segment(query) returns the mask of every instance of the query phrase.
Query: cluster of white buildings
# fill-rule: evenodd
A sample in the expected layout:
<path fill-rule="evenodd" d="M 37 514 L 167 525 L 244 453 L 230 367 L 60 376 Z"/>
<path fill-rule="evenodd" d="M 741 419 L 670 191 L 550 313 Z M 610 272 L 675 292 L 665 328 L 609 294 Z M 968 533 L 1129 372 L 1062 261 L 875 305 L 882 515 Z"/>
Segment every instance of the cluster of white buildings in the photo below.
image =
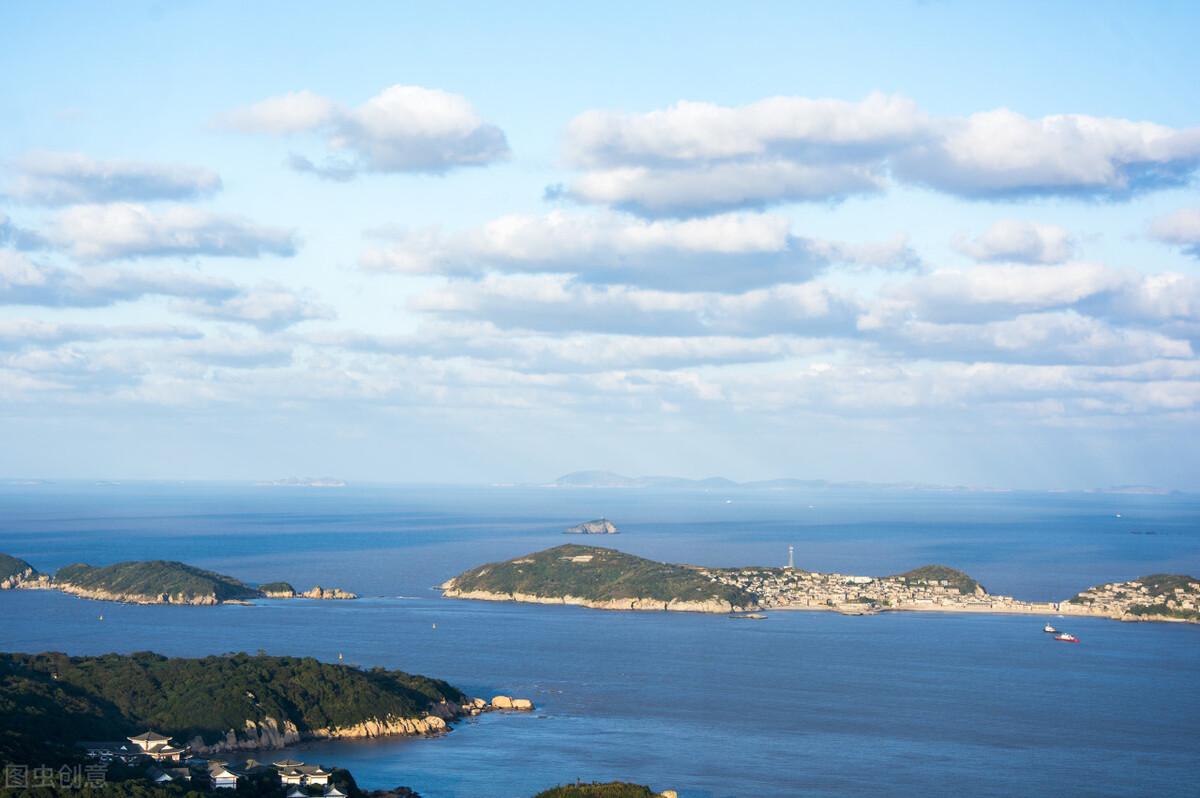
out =
<path fill-rule="evenodd" d="M 1200 613 L 1200 583 L 1192 581 L 1175 587 L 1163 594 L 1153 594 L 1147 585 L 1138 580 L 1124 582 L 1108 583 L 1091 588 L 1081 593 L 1066 605 L 1068 611 L 1077 606 L 1093 613 L 1119 617 L 1128 613 L 1135 607 L 1161 607 L 1168 612 L 1177 614 Z"/>
<path fill-rule="evenodd" d="M 287 790 L 287 798 L 346 798 L 346 794 L 331 783 L 332 772 L 322 767 L 288 759 L 266 765 L 250 760 L 235 764 L 221 759 L 207 759 L 190 755 L 190 749 L 176 745 L 170 737 L 148 731 L 123 741 L 82 743 L 90 758 L 103 763 L 120 762 L 129 765 L 147 764 L 147 777 L 156 783 L 178 782 L 195 786 L 208 786 L 211 790 L 234 789 L 246 778 L 276 778 Z"/>
<path fill-rule="evenodd" d="M 957 584 L 949 580 L 917 579 L 894 576 L 881 578 L 830 573 L 816 573 L 787 568 L 748 568 L 738 569 L 705 570 L 706 574 L 716 581 L 740 588 L 758 597 L 760 605 L 765 608 L 811 608 L 908 609 L 935 608 L 975 610 L 1040 611 L 1053 611 L 1054 604 L 1037 605 L 1017 601 L 1009 597 L 989 595 L 979 587 L 968 593 L 961 592 Z"/>

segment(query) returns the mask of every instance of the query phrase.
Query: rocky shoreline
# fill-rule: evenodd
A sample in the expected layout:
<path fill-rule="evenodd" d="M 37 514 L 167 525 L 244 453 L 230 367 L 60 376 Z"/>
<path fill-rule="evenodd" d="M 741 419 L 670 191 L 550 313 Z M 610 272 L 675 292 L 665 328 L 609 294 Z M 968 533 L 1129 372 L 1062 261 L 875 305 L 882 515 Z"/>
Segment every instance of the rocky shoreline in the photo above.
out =
<path fill-rule="evenodd" d="M 570 595 L 558 596 L 540 596 L 524 593 L 501 593 L 486 591 L 461 591 L 447 585 L 441 586 L 443 597 L 474 600 L 581 606 L 594 609 L 626 611 L 671 611 L 722 614 L 747 611 L 759 608 L 738 606 L 728 602 L 714 599 L 707 601 L 663 600 L 646 597 L 598 601 Z"/>
<path fill-rule="evenodd" d="M 257 722 L 247 719 L 242 729 L 227 731 L 224 739 L 209 743 L 197 736 L 188 743 L 192 751 L 203 755 L 277 749 L 312 740 L 351 739 L 363 739 L 393 736 L 439 736 L 450 733 L 452 722 L 494 711 L 533 711 L 533 701 L 498 694 L 490 702 L 480 698 L 468 699 L 461 704 L 445 701 L 434 706 L 427 716 L 413 718 L 392 716 L 369 718 L 349 726 L 333 726 L 301 731 L 292 721 L 280 722 L 271 716 Z"/>
<path fill-rule="evenodd" d="M 871 615 L 893 612 L 927 612 L 1010 615 L 1095 617 L 1128 622 L 1200 623 L 1196 620 L 1161 616 L 1141 616 L 1126 612 L 1111 612 L 1063 602 L 1046 606 L 1016 602 L 998 607 L 977 607 L 965 605 L 911 605 L 884 607 L 872 607 L 860 604 L 824 605 L 790 604 L 766 607 L 758 606 L 738 606 L 725 602 L 715 601 L 705 602 L 665 601 L 649 598 L 636 598 L 602 601 L 595 601 L 573 596 L 541 596 L 519 593 L 497 593 L 485 591 L 459 591 L 452 588 L 442 590 L 445 598 L 487 601 L 572 606 L 611 611 L 656 611 L 701 613 L 717 615 L 728 615 L 765 610 L 795 612 L 833 612 L 845 615 Z"/>

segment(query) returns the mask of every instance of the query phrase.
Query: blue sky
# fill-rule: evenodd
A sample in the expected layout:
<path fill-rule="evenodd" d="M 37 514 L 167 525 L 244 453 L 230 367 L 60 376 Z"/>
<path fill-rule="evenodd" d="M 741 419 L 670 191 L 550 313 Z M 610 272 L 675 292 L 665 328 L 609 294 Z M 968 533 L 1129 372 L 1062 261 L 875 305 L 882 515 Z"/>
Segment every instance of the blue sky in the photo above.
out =
<path fill-rule="evenodd" d="M 1195 445 L 1200 397 L 1200 117 L 1195 4 L 1054 3 L 606 4 L 568 10 L 543 4 L 59 3 L 5 3 L 0 102 L 0 473 L 14 477 L 261 478 L 310 473 L 383 481 L 538 481 L 578 468 L 750 479 L 776 476 L 1073 488 L 1135 482 L 1198 489 Z"/>

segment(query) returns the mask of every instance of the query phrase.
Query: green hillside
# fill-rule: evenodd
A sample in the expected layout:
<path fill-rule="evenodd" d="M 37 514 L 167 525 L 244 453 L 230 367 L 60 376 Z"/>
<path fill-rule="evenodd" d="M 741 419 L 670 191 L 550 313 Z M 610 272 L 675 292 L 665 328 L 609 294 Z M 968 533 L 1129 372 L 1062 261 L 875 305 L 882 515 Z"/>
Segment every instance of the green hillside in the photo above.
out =
<path fill-rule="evenodd" d="M 982 585 L 962 571 L 944 565 L 926 565 L 895 576 L 910 585 L 925 582 L 935 583 L 948 582 L 950 587 L 956 587 L 961 594 L 972 594 L 978 589 L 982 589 Z"/>
<path fill-rule="evenodd" d="M 620 599 L 645 598 L 663 601 L 700 601 L 719 599 L 741 606 L 754 605 L 754 597 L 738 588 L 718 583 L 691 567 L 657 562 L 607 548 L 567 544 L 503 562 L 488 564 L 463 573 L 451 580 L 453 588 L 462 591 L 484 591 L 503 594 L 524 593 L 544 597 L 574 596 L 596 601 Z"/>
<path fill-rule="evenodd" d="M 198 735 L 208 744 L 222 737 L 228 729 L 243 729 L 247 720 L 258 722 L 268 717 L 293 722 L 301 732 L 327 727 L 353 725 L 372 718 L 418 718 L 442 701 L 462 702 L 464 694 L 444 681 L 383 669 L 365 670 L 303 658 L 240 654 L 193 659 L 171 658 L 145 652 L 131 655 L 112 654 L 95 657 L 69 657 L 64 654 L 0 654 L 0 760 L 21 761 L 20 757 L 89 739 L 118 739 L 150 728 L 185 743 Z"/>
<path fill-rule="evenodd" d="M 120 595 L 153 597 L 162 595 L 179 596 L 185 601 L 209 597 L 221 601 L 257 598 L 259 591 L 234 578 L 175 561 L 152 560 L 123 562 L 101 567 L 79 564 L 65 566 L 56 573 L 55 582 L 60 585 L 107 592 Z"/>

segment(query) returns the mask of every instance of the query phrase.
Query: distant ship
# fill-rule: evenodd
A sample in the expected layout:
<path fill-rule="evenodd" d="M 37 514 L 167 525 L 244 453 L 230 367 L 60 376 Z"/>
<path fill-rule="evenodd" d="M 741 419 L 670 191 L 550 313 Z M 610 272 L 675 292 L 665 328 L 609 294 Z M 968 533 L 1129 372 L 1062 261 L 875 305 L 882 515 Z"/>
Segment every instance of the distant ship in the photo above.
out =
<path fill-rule="evenodd" d="M 1050 624 L 1046 623 L 1043 630 L 1046 634 L 1047 633 L 1057 634 L 1058 630 Z"/>
<path fill-rule="evenodd" d="M 1077 643 L 1081 641 L 1070 633 L 1063 633 L 1055 635 L 1054 640 L 1062 642 Z"/>

